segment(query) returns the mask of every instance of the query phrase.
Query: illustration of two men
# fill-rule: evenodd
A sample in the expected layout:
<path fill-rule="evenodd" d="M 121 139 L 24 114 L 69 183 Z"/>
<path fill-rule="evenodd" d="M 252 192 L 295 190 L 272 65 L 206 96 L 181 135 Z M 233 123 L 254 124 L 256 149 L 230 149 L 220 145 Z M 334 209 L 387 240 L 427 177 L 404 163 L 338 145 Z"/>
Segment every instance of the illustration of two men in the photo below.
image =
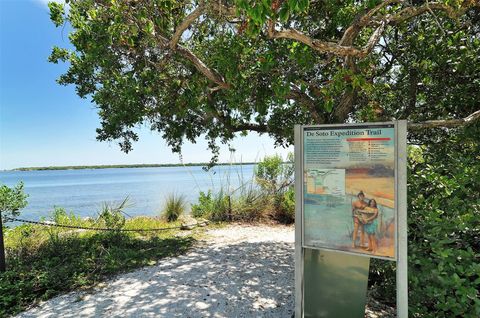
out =
<path fill-rule="evenodd" d="M 365 232 L 368 237 L 368 246 L 365 250 L 375 254 L 377 250 L 377 242 L 375 234 L 376 233 L 378 212 L 377 204 L 375 199 L 370 199 L 367 203 L 365 200 L 365 194 L 361 190 L 357 195 L 357 200 L 352 203 L 352 214 L 354 226 L 352 241 L 352 248 L 357 248 L 356 243 L 359 230 L 360 232 L 360 247 L 365 249 Z"/>

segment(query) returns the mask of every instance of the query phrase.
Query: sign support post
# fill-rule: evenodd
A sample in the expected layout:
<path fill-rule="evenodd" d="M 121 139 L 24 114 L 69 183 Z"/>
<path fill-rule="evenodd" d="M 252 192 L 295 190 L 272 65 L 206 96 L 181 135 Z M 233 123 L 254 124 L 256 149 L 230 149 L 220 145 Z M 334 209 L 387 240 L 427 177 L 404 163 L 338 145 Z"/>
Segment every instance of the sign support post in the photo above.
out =
<path fill-rule="evenodd" d="M 396 127 L 397 167 L 397 200 L 396 200 L 398 232 L 396 280 L 397 290 L 397 317 L 402 318 L 408 318 L 408 268 L 407 257 L 408 253 L 407 244 L 408 239 L 407 236 L 407 154 L 407 145 L 406 141 L 407 131 L 407 120 L 396 121 Z"/>
<path fill-rule="evenodd" d="M 295 178 L 294 180 L 295 184 L 295 262 L 295 317 L 303 317 L 303 285 L 304 263 L 304 250 L 302 246 L 303 220 L 302 210 L 303 192 L 303 159 L 303 145 L 302 126 L 296 124 L 294 138 Z"/>

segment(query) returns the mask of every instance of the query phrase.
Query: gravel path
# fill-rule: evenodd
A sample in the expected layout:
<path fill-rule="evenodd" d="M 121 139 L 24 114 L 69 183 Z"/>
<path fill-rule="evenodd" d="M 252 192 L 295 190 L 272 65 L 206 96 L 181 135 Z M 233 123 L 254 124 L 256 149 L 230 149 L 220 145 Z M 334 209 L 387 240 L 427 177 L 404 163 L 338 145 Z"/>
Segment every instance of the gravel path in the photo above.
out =
<path fill-rule="evenodd" d="M 294 226 L 240 225 L 230 225 L 224 228 L 208 230 L 206 239 L 190 252 L 178 257 L 161 260 L 158 265 L 144 268 L 127 274 L 120 275 L 88 292 L 74 292 L 51 299 L 30 310 L 20 314 L 16 317 L 196 317 L 292 317 L 294 306 L 293 290 L 294 282 Z M 376 313 L 368 309 L 366 317 L 392 317 L 374 306 Z"/>

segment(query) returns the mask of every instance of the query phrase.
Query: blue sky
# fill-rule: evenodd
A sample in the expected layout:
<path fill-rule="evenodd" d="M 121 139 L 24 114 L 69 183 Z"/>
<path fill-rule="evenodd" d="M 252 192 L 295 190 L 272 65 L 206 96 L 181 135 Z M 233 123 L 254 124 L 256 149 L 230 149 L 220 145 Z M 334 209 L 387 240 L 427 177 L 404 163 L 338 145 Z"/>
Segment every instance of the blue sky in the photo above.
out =
<path fill-rule="evenodd" d="M 140 141 L 134 145 L 134 150 L 128 154 L 122 153 L 116 143 L 99 142 L 95 140 L 95 129 L 100 125 L 95 106 L 88 100 L 80 99 L 76 94 L 73 86 L 60 86 L 55 81 L 66 69 L 66 65 L 48 63 L 47 59 L 54 45 L 65 47 L 69 45 L 66 31 L 55 27 L 50 21 L 46 0 L 0 0 L 0 170 L 28 166 L 73 165 L 152 163 L 179 163 L 179 156 L 171 152 L 159 135 L 152 133 L 146 128 L 140 132 Z M 253 161 L 267 154 L 278 153 L 284 155 L 289 151 L 281 148 L 274 148 L 273 142 L 269 137 L 251 134 L 247 137 L 237 138 L 232 145 L 237 150 L 234 156 L 236 161 Z M 204 162 L 210 160 L 211 154 L 206 150 L 207 144 L 202 138 L 196 145 L 186 144 L 183 150 L 183 162 Z M 226 146 L 221 153 L 220 161 L 229 161 L 231 156 Z"/>

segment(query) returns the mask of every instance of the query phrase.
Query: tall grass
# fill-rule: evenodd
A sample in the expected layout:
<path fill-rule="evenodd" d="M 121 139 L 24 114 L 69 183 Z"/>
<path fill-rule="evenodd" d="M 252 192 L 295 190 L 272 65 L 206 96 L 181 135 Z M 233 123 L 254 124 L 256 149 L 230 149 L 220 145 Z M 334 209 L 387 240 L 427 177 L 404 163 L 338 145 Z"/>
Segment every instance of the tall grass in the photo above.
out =
<path fill-rule="evenodd" d="M 174 193 L 167 196 L 162 212 L 162 217 L 169 222 L 173 222 L 177 220 L 181 215 L 185 214 L 187 206 L 187 201 L 185 195 L 179 195 Z"/>
<path fill-rule="evenodd" d="M 197 217 L 206 218 L 215 221 L 244 221 L 249 222 L 273 219 L 282 223 L 292 223 L 294 220 L 294 194 L 292 186 L 293 169 L 291 168 L 293 164 L 285 164 L 280 156 L 264 158 L 255 169 L 255 173 L 249 178 L 244 177 L 241 165 L 236 171 L 238 186 L 232 187 L 232 170 L 229 170 L 222 181 L 219 189 L 214 189 L 214 184 L 212 179 L 212 189 L 207 192 L 200 192 L 198 202 L 192 205 L 192 216 Z M 290 155 L 287 160 L 293 163 L 293 159 Z"/>
<path fill-rule="evenodd" d="M 97 222 L 103 225 L 108 228 L 119 229 L 123 228 L 126 222 L 125 214 L 126 216 L 130 216 L 123 211 L 128 207 L 129 198 L 127 196 L 123 201 L 117 204 L 104 202 L 102 205 L 100 210 L 98 214 Z"/>

